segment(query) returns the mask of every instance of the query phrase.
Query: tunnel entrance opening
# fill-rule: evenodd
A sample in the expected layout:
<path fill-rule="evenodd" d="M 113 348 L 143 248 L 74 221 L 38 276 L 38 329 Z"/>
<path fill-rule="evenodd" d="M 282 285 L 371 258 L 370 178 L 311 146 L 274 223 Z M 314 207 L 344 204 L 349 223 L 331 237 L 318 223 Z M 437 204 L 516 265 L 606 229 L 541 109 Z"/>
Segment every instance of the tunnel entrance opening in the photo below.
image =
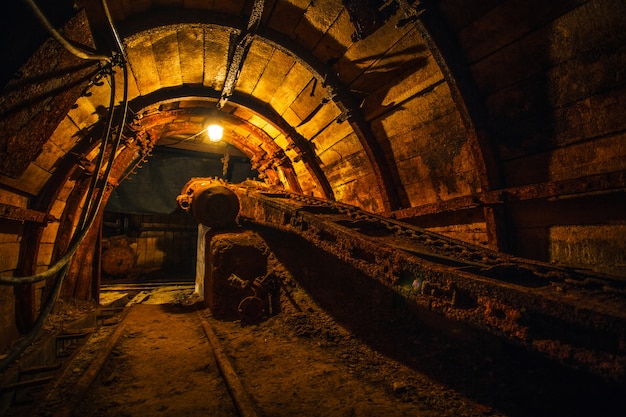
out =
<path fill-rule="evenodd" d="M 196 272 L 198 226 L 195 219 L 176 206 L 176 197 L 190 177 L 225 177 L 230 180 L 242 181 L 255 175 L 248 158 L 232 154 L 228 159 L 228 170 L 223 163 L 224 155 L 173 148 L 166 146 L 157 146 L 147 163 L 141 169 L 137 166 L 113 192 L 106 206 L 102 228 L 101 261 L 102 285 L 109 285 L 158 283 L 193 284 Z"/>

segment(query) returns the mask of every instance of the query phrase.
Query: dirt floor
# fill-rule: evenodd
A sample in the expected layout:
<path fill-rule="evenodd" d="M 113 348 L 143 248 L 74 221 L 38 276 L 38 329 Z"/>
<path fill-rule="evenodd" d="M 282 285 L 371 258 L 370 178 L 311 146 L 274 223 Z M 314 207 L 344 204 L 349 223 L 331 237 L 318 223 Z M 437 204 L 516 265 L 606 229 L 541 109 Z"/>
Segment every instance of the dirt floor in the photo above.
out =
<path fill-rule="evenodd" d="M 157 291 L 129 310 L 124 331 L 96 380 L 84 397 L 77 399 L 74 416 L 237 416 L 232 401 L 219 372 L 209 344 L 201 326 L 201 317 L 210 324 L 261 416 L 462 416 L 559 416 L 620 415 L 618 397 L 575 380 L 567 381 L 565 375 L 500 345 L 480 347 L 461 338 L 449 338 L 408 320 L 401 322 L 374 309 L 353 310 L 353 322 L 340 323 L 320 306 L 303 288 L 294 285 L 282 299 L 282 312 L 258 324 L 245 326 L 237 321 L 222 321 L 212 318 L 208 309 L 199 309 L 191 290 Z M 117 326 L 102 326 L 66 368 L 64 376 L 44 400 L 9 411 L 8 416 L 57 416 L 74 400 L 76 379 L 97 354 Z M 346 299 L 343 308 L 354 309 L 358 305 Z"/>
<path fill-rule="evenodd" d="M 316 249 L 289 241 L 289 251 L 266 235 L 278 261 L 272 270 L 282 277 L 276 313 L 258 323 L 246 325 L 237 320 L 218 320 L 204 307 L 192 284 L 131 292 L 103 292 L 100 302 L 107 306 L 133 304 L 126 312 L 120 337 L 93 384 L 84 395 L 78 390 L 83 373 L 105 348 L 108 339 L 115 334 L 124 313 L 105 321 L 64 367 L 62 374 L 42 395 L 9 410 L 5 416 L 63 416 L 73 406 L 75 416 L 144 416 L 203 416 L 228 417 L 237 415 L 202 326 L 203 318 L 212 328 L 261 417 L 316 417 L 381 416 L 462 417 L 497 416 L 515 417 L 596 416 L 626 416 L 626 388 L 571 369 L 567 369 L 525 350 L 467 328 L 429 316 L 427 311 L 415 309 L 402 297 Z M 62 323 L 65 311 L 76 311 L 74 303 L 66 303 L 52 318 Z M 292 257 L 293 249 L 307 256 Z"/>
<path fill-rule="evenodd" d="M 135 305 L 127 318 L 127 330 L 112 355 L 96 384 L 79 407 L 75 415 L 90 416 L 186 416 L 206 415 L 227 417 L 236 415 L 232 402 L 219 372 L 196 313 L 190 308 L 161 305 Z M 259 326 L 241 327 L 239 323 L 211 322 L 246 389 L 263 416 L 362 416 L 387 415 L 408 416 L 423 415 L 417 405 L 403 402 L 391 389 L 364 381 L 340 358 L 332 358 L 323 347 L 300 340 L 296 335 L 285 334 L 278 317 Z"/>

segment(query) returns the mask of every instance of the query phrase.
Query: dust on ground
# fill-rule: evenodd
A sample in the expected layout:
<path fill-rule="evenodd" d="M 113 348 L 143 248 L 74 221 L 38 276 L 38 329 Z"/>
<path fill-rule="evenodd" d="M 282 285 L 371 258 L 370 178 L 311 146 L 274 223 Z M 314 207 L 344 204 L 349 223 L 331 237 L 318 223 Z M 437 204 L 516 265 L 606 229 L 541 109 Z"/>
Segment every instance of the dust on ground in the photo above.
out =
<path fill-rule="evenodd" d="M 425 416 L 429 417 L 528 416 L 555 416 L 619 415 L 619 401 L 612 393 L 590 385 L 588 380 L 579 380 L 576 374 L 564 373 L 509 346 L 494 344 L 492 340 L 469 340 L 463 335 L 449 337 L 412 320 L 410 314 L 393 314 L 386 308 L 379 310 L 356 297 L 328 300 L 337 308 L 331 314 L 300 286 L 294 283 L 281 290 L 281 312 L 257 324 L 245 325 L 238 321 L 220 321 L 213 318 L 190 289 L 156 292 L 128 310 L 125 331 L 88 393 L 79 403 L 74 416 L 203 416 L 229 417 L 237 415 L 202 329 L 200 317 L 204 317 L 214 329 L 243 384 L 263 416 L 338 416 Z M 115 324 L 99 328 L 66 368 L 45 398 L 9 411 L 6 416 L 53 416 L 58 409 L 73 398 L 72 384 L 99 351 L 115 328 Z M 343 297 L 335 287 L 331 297 Z"/>

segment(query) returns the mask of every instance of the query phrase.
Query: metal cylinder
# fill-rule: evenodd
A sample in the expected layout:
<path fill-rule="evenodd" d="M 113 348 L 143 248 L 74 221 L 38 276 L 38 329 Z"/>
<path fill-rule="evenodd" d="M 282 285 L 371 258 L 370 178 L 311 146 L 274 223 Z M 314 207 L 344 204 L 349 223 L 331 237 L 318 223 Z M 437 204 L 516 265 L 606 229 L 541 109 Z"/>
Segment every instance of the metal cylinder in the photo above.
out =
<path fill-rule="evenodd" d="M 239 201 L 235 193 L 227 187 L 222 185 L 216 185 L 213 181 L 197 180 L 193 180 L 186 184 L 181 195 L 177 199 L 179 206 L 183 209 L 191 213 L 197 221 L 208 227 L 217 228 L 221 228 L 233 226 L 240 209 Z"/>

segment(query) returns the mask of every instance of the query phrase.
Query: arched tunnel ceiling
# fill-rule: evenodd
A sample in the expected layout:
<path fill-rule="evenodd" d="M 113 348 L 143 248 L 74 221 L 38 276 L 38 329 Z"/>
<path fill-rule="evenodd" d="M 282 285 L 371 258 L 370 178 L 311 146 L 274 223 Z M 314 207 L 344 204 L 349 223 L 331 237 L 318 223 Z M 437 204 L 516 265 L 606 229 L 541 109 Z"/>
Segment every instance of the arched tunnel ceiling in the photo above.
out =
<path fill-rule="evenodd" d="M 624 183 L 622 106 L 623 82 L 618 68 L 623 61 L 624 6 L 617 0 L 554 3 L 537 0 L 521 8 L 516 1 L 473 2 L 412 0 L 106 0 L 128 54 L 130 115 L 123 149 L 116 159 L 134 165 L 153 146 L 180 146 L 189 150 L 246 155 L 266 181 L 295 191 L 333 199 L 469 241 L 539 259 L 552 259 L 549 244 L 535 245 L 536 232 L 563 222 L 560 207 L 554 209 L 552 220 L 527 227 L 526 207 L 567 196 L 575 215 L 589 224 L 622 221 L 621 214 L 598 212 L 589 216 L 578 200 L 595 201 L 595 193 L 618 199 Z M 0 102 L 0 187 L 18 196 L 4 202 L 12 210 L 34 209 L 28 215 L 59 217 L 64 199 L 78 177 L 91 175 L 89 168 L 96 155 L 109 102 L 110 80 L 96 77 L 98 62 L 79 60 L 52 39 L 22 48 L 38 24 L 23 2 L 12 2 L 10 8 L 21 5 L 23 14 L 5 13 L 2 23 L 14 21 L 2 42 L 7 52 L 27 50 L 3 66 L 4 89 Z M 115 48 L 100 0 L 58 0 L 56 8 L 41 2 L 66 37 L 103 55 Z M 215 111 L 223 117 L 227 135 L 222 144 L 207 145 L 198 134 Z M 118 110 L 122 95 L 118 67 L 115 100 Z M 619 205 L 605 204 L 611 211 L 620 212 Z M 552 235 L 541 232 L 542 241 L 549 242 Z M 604 240 L 606 233 L 593 231 Z M 126 177 L 119 167 L 119 179 Z"/>
<path fill-rule="evenodd" d="M 356 8 L 359 2 L 335 0 L 317 1 L 252 0 L 201 2 L 108 0 L 108 6 L 126 49 L 129 78 L 128 95 L 132 130 L 146 135 L 157 146 L 179 146 L 200 151 L 223 152 L 226 148 L 247 156 L 265 181 L 302 193 L 350 203 L 373 212 L 386 212 L 461 196 L 487 188 L 482 151 L 458 97 L 421 26 L 412 19 L 419 13 L 419 4 L 394 0 Z M 86 88 L 54 130 L 47 133 L 49 139 L 30 167 L 28 191 L 35 195 L 46 185 L 59 161 L 98 124 L 109 99 L 110 83 L 105 79 Z M 86 26 L 99 52 L 112 48 L 112 38 L 99 0 L 81 0 L 78 5 L 85 8 L 75 18 L 79 34 Z M 211 116 L 220 115 L 226 128 L 223 145 L 206 145 L 199 134 Z M 120 82 L 115 83 L 117 104 L 123 96 Z M 442 128 L 421 128 L 431 123 Z"/>
<path fill-rule="evenodd" d="M 319 21 L 305 19 L 290 33 L 291 19 L 273 19 L 266 13 L 266 26 L 252 34 L 243 56 L 237 56 L 241 40 L 251 33 L 245 31 L 245 20 L 220 17 L 210 13 L 153 13 L 149 19 L 122 21 L 119 26 L 124 36 L 132 78 L 131 99 L 169 92 L 180 97 L 187 109 L 178 113 L 192 113 L 190 100 L 185 100 L 183 89 L 194 90 L 198 95 L 224 101 L 225 93 L 229 104 L 220 111 L 229 115 L 228 120 L 240 119 L 234 129 L 227 127 L 225 141 L 249 156 L 258 168 L 295 170 L 298 181 L 284 186 L 334 200 L 333 188 L 341 188 L 344 174 L 328 179 L 330 173 L 325 167 L 342 161 L 345 155 L 365 154 L 359 161 L 359 176 L 372 176 L 376 203 L 370 208 L 378 211 L 398 206 L 398 198 L 387 160 L 367 122 L 364 105 L 366 98 L 384 84 L 395 81 L 391 74 L 396 75 L 400 66 L 403 72 L 415 71 L 414 64 L 424 59 L 426 48 L 413 31 L 395 29 L 394 40 L 398 45 L 374 42 L 369 45 L 352 48 L 354 28 L 348 13 L 341 3 L 336 2 L 329 11 L 328 5 L 317 10 L 313 4 L 299 10 L 294 4 L 287 7 L 290 12 L 323 18 Z M 181 123 L 182 130 L 191 136 L 202 129 L 202 123 L 194 127 L 187 116 L 170 118 L 166 113 L 151 108 L 151 124 L 158 124 L 159 113 L 167 120 L 167 131 L 179 130 L 172 125 Z M 196 109 L 195 121 L 204 112 L 215 113 L 202 105 Z M 170 102 L 167 108 L 178 106 Z M 143 108 L 135 111 L 142 114 Z"/>

